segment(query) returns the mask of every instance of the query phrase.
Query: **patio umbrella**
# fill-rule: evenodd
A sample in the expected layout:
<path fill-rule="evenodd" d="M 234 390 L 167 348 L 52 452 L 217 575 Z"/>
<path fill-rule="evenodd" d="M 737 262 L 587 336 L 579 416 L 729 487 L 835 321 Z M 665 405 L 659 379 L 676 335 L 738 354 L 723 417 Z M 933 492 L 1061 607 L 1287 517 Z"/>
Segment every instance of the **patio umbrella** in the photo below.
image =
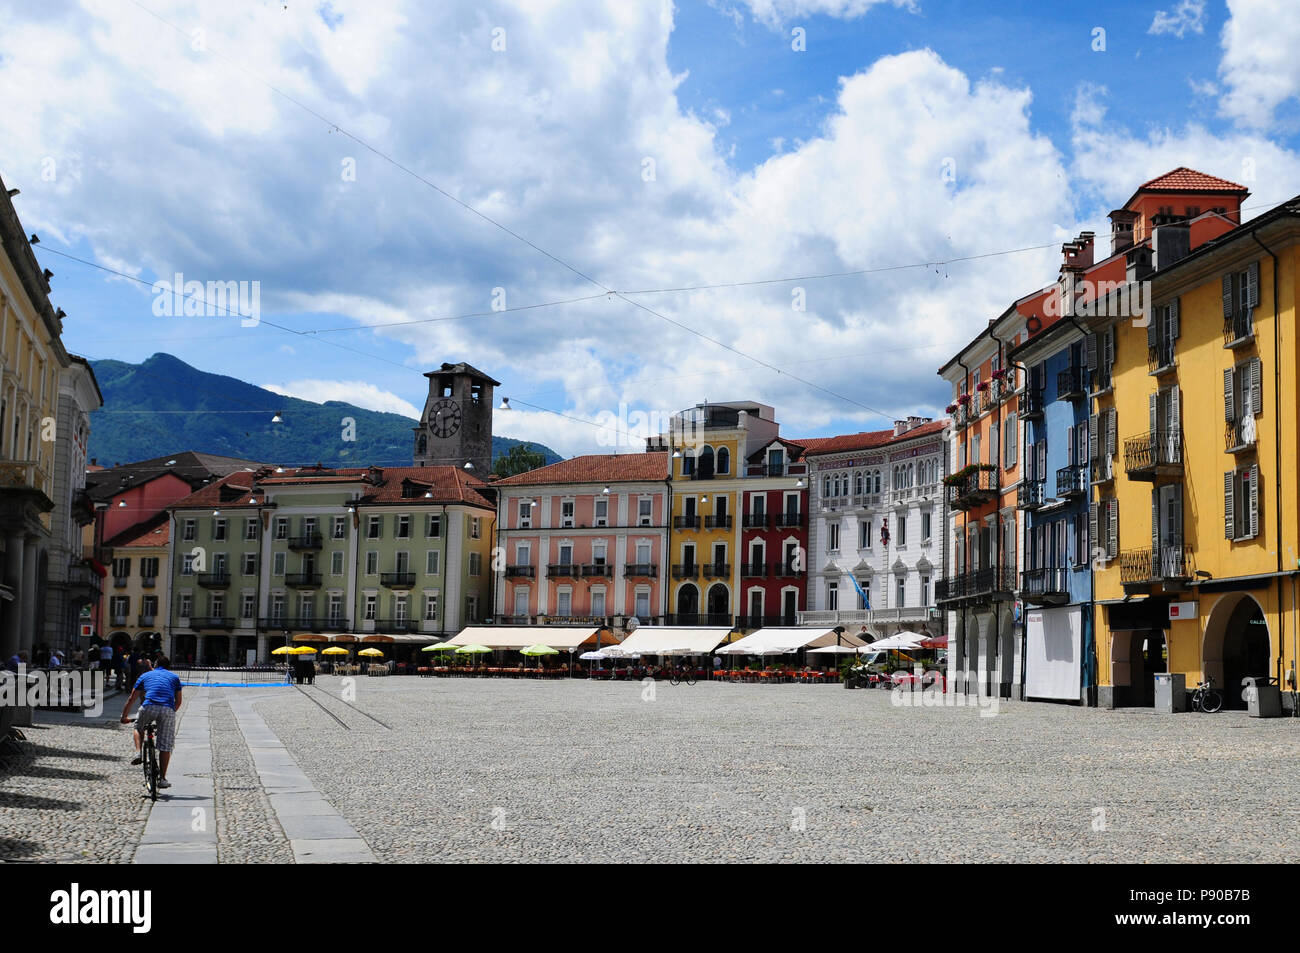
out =
<path fill-rule="evenodd" d="M 383 651 L 376 648 L 367 648 L 359 651 L 357 655 L 372 657 L 383 657 Z"/>
<path fill-rule="evenodd" d="M 316 654 L 317 650 L 314 648 L 307 646 L 298 646 L 290 650 L 291 654 L 299 655 Z"/>
<path fill-rule="evenodd" d="M 579 659 L 584 660 L 598 660 L 613 657 L 606 650 L 591 650 L 583 653 L 579 655 Z"/>
<path fill-rule="evenodd" d="M 491 648 L 483 645 L 475 644 L 470 645 L 461 646 L 456 649 L 456 654 L 482 654 L 492 652 Z"/>
<path fill-rule="evenodd" d="M 278 655 L 297 654 L 297 649 L 294 647 L 282 646 L 275 649 L 270 653 L 273 655 Z"/>
<path fill-rule="evenodd" d="M 809 654 L 814 654 L 818 653 L 827 654 L 854 654 L 860 651 L 865 651 L 867 647 L 860 647 L 844 645 L 831 645 L 823 647 L 808 650 Z"/>
<path fill-rule="evenodd" d="M 446 642 L 424 646 L 420 651 L 425 653 L 454 651 L 458 648 L 456 645 Z"/>
<path fill-rule="evenodd" d="M 555 648 L 542 644 L 535 644 L 521 649 L 521 654 L 528 656 L 555 655 L 560 653 Z"/>
<path fill-rule="evenodd" d="M 323 650 L 321 654 L 326 655 L 347 655 L 349 654 L 348 650 L 340 647 L 331 647 Z"/>

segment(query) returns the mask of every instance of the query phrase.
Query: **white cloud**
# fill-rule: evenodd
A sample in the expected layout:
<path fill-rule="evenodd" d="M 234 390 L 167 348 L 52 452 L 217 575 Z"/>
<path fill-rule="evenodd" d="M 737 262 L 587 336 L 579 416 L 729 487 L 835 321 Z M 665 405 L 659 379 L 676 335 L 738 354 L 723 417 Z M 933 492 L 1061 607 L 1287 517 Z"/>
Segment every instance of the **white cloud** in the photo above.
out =
<path fill-rule="evenodd" d="M 355 381 L 304 379 L 280 384 L 264 384 L 258 385 L 275 393 L 319 403 L 330 401 L 342 401 L 365 409 L 398 414 L 418 420 L 422 410 L 396 395 L 366 381 Z"/>
<path fill-rule="evenodd" d="M 886 3 L 915 12 L 920 8 L 915 0 L 742 0 L 748 6 L 754 19 L 774 28 L 798 19 L 821 15 L 842 19 L 852 19 L 864 16 L 874 7 Z"/>
<path fill-rule="evenodd" d="M 1223 115 L 1255 128 L 1265 128 L 1271 125 L 1276 108 L 1300 93 L 1300 59 L 1295 52 L 1300 46 L 1300 21 L 1291 0 L 1229 0 L 1230 17 L 1223 28 L 1221 39 L 1223 54 L 1218 71 L 1226 91 L 1219 106 Z"/>
<path fill-rule="evenodd" d="M 1172 9 L 1157 11 L 1148 32 L 1150 34 L 1170 34 L 1181 39 L 1190 31 L 1201 35 L 1204 31 L 1205 0 L 1181 0 Z"/>

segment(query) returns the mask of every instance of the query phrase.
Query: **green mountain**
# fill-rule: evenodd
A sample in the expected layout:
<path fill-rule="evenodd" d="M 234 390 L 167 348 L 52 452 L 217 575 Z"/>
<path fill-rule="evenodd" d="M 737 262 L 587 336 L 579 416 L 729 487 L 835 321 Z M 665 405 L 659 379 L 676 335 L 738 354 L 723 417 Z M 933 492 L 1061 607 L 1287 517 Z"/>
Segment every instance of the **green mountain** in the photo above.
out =
<path fill-rule="evenodd" d="M 104 407 L 92 415 L 89 455 L 105 466 L 148 459 L 173 451 L 190 450 L 283 464 L 304 465 L 318 462 L 334 466 L 411 466 L 415 420 L 397 414 L 372 411 L 334 400 L 321 404 L 278 394 L 234 378 L 201 371 L 170 355 L 158 352 L 139 365 L 106 359 L 91 363 L 104 398 Z M 512 445 L 529 442 L 502 437 L 493 437 L 493 458 L 507 453 Z M 548 465 L 563 458 L 543 444 L 533 443 L 529 446 L 545 454 Z M 271 422 L 278 411 L 283 422 Z"/>

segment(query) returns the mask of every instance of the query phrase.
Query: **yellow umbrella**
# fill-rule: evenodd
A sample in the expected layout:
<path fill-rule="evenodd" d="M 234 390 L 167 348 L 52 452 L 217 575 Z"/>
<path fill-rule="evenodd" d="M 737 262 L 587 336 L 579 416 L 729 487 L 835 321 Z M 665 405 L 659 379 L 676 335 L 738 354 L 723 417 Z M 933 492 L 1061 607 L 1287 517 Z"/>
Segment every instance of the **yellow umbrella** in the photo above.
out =
<path fill-rule="evenodd" d="M 290 650 L 292 654 L 301 655 L 312 654 L 316 654 L 317 650 L 308 646 L 299 646 Z"/>
<path fill-rule="evenodd" d="M 339 647 L 331 647 L 323 650 L 321 654 L 326 655 L 349 655 L 349 650 Z"/>
<path fill-rule="evenodd" d="M 271 654 L 276 655 L 297 654 L 297 647 L 282 646 L 272 650 Z"/>
<path fill-rule="evenodd" d="M 375 648 L 367 648 L 359 651 L 357 655 L 368 656 L 383 656 L 383 651 Z"/>

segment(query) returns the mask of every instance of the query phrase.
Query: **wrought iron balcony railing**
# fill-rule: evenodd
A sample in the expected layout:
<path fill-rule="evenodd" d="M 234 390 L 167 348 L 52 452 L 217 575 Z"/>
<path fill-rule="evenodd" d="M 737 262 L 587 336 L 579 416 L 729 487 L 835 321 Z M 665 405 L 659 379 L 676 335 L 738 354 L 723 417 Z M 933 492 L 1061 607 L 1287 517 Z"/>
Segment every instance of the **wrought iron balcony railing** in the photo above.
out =
<path fill-rule="evenodd" d="M 1128 438 L 1124 441 L 1125 469 L 1130 479 L 1153 481 L 1157 476 L 1169 474 L 1181 474 L 1183 467 L 1183 446 L 1181 430 L 1158 429 L 1136 437 Z"/>

